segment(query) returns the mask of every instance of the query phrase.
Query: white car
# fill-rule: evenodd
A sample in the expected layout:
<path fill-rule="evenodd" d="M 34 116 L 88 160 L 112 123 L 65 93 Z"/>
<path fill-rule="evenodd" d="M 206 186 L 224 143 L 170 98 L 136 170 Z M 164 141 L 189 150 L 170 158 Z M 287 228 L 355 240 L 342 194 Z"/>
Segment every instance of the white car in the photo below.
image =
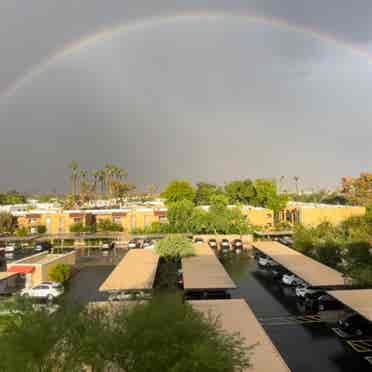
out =
<path fill-rule="evenodd" d="M 276 262 L 269 257 L 265 257 L 261 256 L 258 259 L 258 264 L 263 267 L 267 267 L 276 266 L 277 264 Z"/>
<path fill-rule="evenodd" d="M 308 285 L 304 284 L 297 286 L 295 290 L 296 294 L 297 297 L 304 298 L 306 295 L 316 293 L 318 290 L 310 288 Z"/>
<path fill-rule="evenodd" d="M 64 289 L 62 285 L 62 284 L 55 282 L 43 282 L 31 288 L 26 288 L 21 291 L 21 296 L 26 296 L 34 298 L 44 298 L 50 300 L 52 300 L 59 297 L 60 296 L 64 293 Z"/>
<path fill-rule="evenodd" d="M 297 275 L 291 274 L 284 274 L 282 278 L 282 283 L 291 286 L 298 286 L 305 283 L 304 282 L 304 281 L 296 276 Z"/>
<path fill-rule="evenodd" d="M 21 250 L 21 247 L 19 245 L 15 244 L 8 244 L 5 248 L 5 250 L 4 248 L 5 253 L 15 253 L 20 250 Z"/>

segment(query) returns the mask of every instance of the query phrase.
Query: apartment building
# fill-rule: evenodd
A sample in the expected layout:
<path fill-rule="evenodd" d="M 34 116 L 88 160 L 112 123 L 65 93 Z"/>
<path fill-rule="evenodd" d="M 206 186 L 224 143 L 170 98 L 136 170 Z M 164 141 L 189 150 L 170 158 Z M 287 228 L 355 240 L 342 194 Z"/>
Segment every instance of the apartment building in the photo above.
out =
<path fill-rule="evenodd" d="M 337 225 L 351 217 L 362 216 L 366 214 L 366 208 L 362 206 L 336 205 L 313 203 L 289 202 L 286 208 L 279 213 L 279 222 L 286 222 L 292 225 L 301 224 L 305 226 L 316 226 L 324 222 L 328 222 L 334 225 Z"/>

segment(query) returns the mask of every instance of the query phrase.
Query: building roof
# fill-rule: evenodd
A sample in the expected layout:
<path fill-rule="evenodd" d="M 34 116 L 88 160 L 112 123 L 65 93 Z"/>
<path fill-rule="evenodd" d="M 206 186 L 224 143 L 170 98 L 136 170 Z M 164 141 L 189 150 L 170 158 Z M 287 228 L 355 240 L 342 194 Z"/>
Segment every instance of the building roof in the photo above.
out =
<path fill-rule="evenodd" d="M 242 299 L 234 299 L 232 300 L 206 300 L 190 301 L 193 308 L 201 312 L 207 316 L 211 313 L 215 316 L 219 316 L 219 321 L 222 329 L 230 333 L 239 333 L 245 340 L 247 346 L 254 345 L 251 358 L 252 368 L 247 369 L 247 372 L 265 372 L 269 371 L 282 372 L 290 372 L 290 370 L 274 345 L 258 321 L 247 303 Z"/>
<path fill-rule="evenodd" d="M 372 289 L 354 289 L 350 290 L 338 290 L 328 291 L 329 294 L 344 304 L 370 321 L 372 321 Z"/>
<path fill-rule="evenodd" d="M 231 289 L 236 288 L 236 286 L 216 256 L 213 250 L 206 244 L 198 244 L 198 243 L 194 245 L 196 256 L 186 257 L 182 259 L 182 265 L 184 285 L 184 289 L 189 290 L 216 289 Z"/>
<path fill-rule="evenodd" d="M 254 242 L 252 246 L 259 250 L 287 269 L 288 270 L 304 280 L 310 285 L 316 287 L 339 286 L 345 286 L 345 278 L 343 274 L 309 257 L 297 251 L 275 241 L 262 241 L 258 242 Z"/>
<path fill-rule="evenodd" d="M 18 274 L 18 272 L 0 272 L 0 280 L 5 280 Z"/>
<path fill-rule="evenodd" d="M 289 201 L 287 204 L 288 207 L 292 207 L 311 208 L 344 208 L 342 209 L 349 208 L 364 208 L 361 206 L 346 205 L 338 204 L 333 204 L 319 203 L 303 202 Z"/>
<path fill-rule="evenodd" d="M 153 286 L 157 269 L 159 258 L 152 250 L 142 249 L 131 249 L 124 257 L 102 284 L 99 289 L 101 291 L 135 290 L 142 290 L 151 289 Z"/>
<path fill-rule="evenodd" d="M 15 264 L 15 265 L 8 268 L 8 272 L 14 274 L 22 273 L 23 274 L 27 274 L 32 273 L 35 269 L 36 268 L 32 265 L 19 265 Z"/>
<path fill-rule="evenodd" d="M 291 230 L 283 230 L 281 231 L 256 231 L 253 233 L 257 236 L 262 237 L 270 236 L 274 237 L 291 236 L 293 235 L 293 231 Z"/>

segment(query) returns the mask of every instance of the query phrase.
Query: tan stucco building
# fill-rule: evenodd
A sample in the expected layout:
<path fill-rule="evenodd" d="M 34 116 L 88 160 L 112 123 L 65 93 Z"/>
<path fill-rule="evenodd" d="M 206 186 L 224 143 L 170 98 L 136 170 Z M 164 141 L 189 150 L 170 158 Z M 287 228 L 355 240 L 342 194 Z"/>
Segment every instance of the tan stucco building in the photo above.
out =
<path fill-rule="evenodd" d="M 305 226 L 316 226 L 324 222 L 328 222 L 334 225 L 337 225 L 351 217 L 362 216 L 366 214 L 366 208 L 362 206 L 334 205 L 314 203 L 310 203 L 290 202 L 284 210 L 279 213 L 279 222 L 286 222 L 292 225 L 301 224 Z"/>

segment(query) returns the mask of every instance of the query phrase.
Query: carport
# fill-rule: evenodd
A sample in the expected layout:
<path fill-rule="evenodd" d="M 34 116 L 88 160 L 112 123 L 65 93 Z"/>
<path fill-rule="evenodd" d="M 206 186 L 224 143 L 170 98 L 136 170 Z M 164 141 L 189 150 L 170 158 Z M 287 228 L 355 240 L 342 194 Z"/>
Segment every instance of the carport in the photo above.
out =
<path fill-rule="evenodd" d="M 267 256 L 271 257 L 273 260 L 297 276 L 302 279 L 312 287 L 316 288 L 337 289 L 348 287 L 347 278 L 341 273 L 305 255 L 297 251 L 275 241 L 260 241 L 253 243 L 253 247 L 255 248 Z"/>
<path fill-rule="evenodd" d="M 182 259 L 182 265 L 184 286 L 184 290 L 188 292 L 202 292 L 225 291 L 236 288 L 236 286 L 217 257 L 212 249 L 206 244 L 194 244 L 195 256 L 186 257 Z"/>
<path fill-rule="evenodd" d="M 290 372 L 289 368 L 265 331 L 244 299 L 234 299 L 232 300 L 207 300 L 189 301 L 194 309 L 202 313 L 207 317 L 211 314 L 219 319 L 222 329 L 230 333 L 238 333 L 242 336 L 247 347 L 254 345 L 250 359 L 252 364 L 252 368 L 247 369 L 247 371 L 256 372 L 272 371 L 279 372 Z"/>
<path fill-rule="evenodd" d="M 126 291 L 147 290 L 151 290 L 153 287 L 159 260 L 159 256 L 151 250 L 141 249 L 132 249 L 123 258 L 99 288 L 99 291 Z"/>

